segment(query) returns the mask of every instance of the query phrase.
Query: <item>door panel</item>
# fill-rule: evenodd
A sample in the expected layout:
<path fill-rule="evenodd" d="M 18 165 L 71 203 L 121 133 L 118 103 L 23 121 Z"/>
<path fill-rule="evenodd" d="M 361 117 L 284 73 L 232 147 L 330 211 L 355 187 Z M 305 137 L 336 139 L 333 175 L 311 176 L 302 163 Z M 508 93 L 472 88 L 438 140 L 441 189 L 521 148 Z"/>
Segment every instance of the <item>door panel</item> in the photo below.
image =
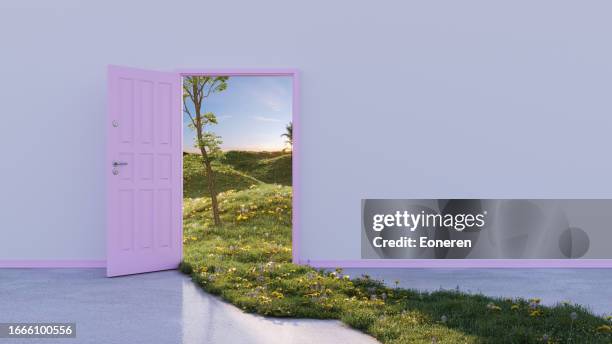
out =
<path fill-rule="evenodd" d="M 177 268 L 182 256 L 182 137 L 181 82 L 179 74 L 143 70 L 109 65 L 108 81 L 107 157 L 105 166 L 107 175 L 107 277 Z"/>

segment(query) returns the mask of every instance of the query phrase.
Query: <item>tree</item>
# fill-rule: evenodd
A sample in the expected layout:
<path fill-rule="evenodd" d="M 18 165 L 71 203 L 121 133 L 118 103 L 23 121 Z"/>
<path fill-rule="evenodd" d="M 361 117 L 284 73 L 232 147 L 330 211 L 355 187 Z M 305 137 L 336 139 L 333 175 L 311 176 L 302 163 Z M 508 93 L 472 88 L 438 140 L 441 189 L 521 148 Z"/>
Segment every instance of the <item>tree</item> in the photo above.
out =
<path fill-rule="evenodd" d="M 211 112 L 204 112 L 203 105 L 206 98 L 215 93 L 221 92 L 227 89 L 227 80 L 230 78 L 226 76 L 191 76 L 184 78 L 183 85 L 183 110 L 189 117 L 191 121 L 190 125 L 196 132 L 196 147 L 200 150 L 209 192 L 211 199 L 213 220 L 215 225 L 221 225 L 214 175 L 212 167 L 212 161 L 220 156 L 221 152 L 219 146 L 221 142 L 220 137 L 211 132 L 205 130 L 206 126 L 217 124 L 216 116 Z M 193 107 L 193 114 L 190 110 L 186 101 L 187 99 L 191 100 Z"/>
<path fill-rule="evenodd" d="M 289 122 L 289 124 L 287 124 L 285 128 L 286 132 L 281 135 L 281 137 L 286 137 L 286 143 L 287 143 L 291 146 L 293 145 L 292 128 L 292 122 Z"/>

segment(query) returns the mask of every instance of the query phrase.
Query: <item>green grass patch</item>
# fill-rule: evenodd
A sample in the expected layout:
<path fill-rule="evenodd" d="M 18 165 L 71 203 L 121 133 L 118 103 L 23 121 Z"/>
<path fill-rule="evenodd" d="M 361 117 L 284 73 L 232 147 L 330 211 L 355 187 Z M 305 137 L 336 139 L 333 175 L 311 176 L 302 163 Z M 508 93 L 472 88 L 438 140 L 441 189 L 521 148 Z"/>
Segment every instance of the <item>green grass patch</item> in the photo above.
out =
<path fill-rule="evenodd" d="M 349 325 L 372 335 L 384 343 L 611 343 L 610 320 L 595 316 L 578 305 L 564 304 L 553 307 L 541 306 L 539 300 L 504 299 L 468 294 L 457 291 L 439 291 L 427 293 L 404 289 L 390 288 L 366 276 L 347 276 L 340 270 L 328 272 L 291 264 L 291 187 L 263 184 L 252 184 L 239 191 L 232 189 L 222 192 L 219 197 L 224 227 L 213 227 L 210 212 L 210 202 L 208 198 L 185 199 L 184 208 L 184 261 L 180 268 L 205 290 L 220 297 L 248 312 L 277 317 L 300 317 L 326 319 L 339 319 Z"/>
<path fill-rule="evenodd" d="M 261 152 L 239 151 L 230 151 L 225 153 L 224 163 L 231 166 L 236 170 L 243 172 L 265 183 L 286 185 L 291 187 L 291 173 L 292 157 L 291 153 L 287 153 L 278 151 L 274 152 Z"/>
<path fill-rule="evenodd" d="M 193 198 L 210 196 L 208 190 L 207 183 L 200 155 L 192 154 L 188 154 L 183 157 L 183 167 L 184 197 L 189 198 Z M 249 186 L 262 183 L 263 182 L 243 172 L 237 170 L 228 165 L 218 162 L 213 162 L 213 171 L 215 178 L 215 183 L 217 192 L 222 192 L 230 190 L 240 190 L 247 189 Z"/>

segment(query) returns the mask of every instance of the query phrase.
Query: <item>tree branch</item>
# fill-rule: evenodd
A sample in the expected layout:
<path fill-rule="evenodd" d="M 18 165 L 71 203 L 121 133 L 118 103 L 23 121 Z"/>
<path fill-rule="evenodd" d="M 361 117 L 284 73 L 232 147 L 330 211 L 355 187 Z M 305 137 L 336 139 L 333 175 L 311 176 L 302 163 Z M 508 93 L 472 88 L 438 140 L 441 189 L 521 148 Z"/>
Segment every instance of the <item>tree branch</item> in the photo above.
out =
<path fill-rule="evenodd" d="M 184 108 L 184 112 L 187 113 L 191 121 L 195 128 L 196 124 L 195 121 L 185 102 L 183 101 Z"/>
<path fill-rule="evenodd" d="M 208 90 L 207 94 L 202 98 L 206 98 L 211 94 L 215 87 L 215 83 L 216 84 L 218 80 L 216 79 L 215 79 Z"/>
<path fill-rule="evenodd" d="M 183 89 L 188 95 L 192 100 L 193 102 L 193 95 L 190 91 L 188 87 L 184 86 L 183 85 Z"/>
<path fill-rule="evenodd" d="M 201 78 L 203 81 L 200 86 L 198 92 L 199 90 L 200 95 L 204 94 L 203 93 L 204 88 L 206 85 L 210 80 L 210 78 L 208 77 L 199 77 L 197 78 Z"/>

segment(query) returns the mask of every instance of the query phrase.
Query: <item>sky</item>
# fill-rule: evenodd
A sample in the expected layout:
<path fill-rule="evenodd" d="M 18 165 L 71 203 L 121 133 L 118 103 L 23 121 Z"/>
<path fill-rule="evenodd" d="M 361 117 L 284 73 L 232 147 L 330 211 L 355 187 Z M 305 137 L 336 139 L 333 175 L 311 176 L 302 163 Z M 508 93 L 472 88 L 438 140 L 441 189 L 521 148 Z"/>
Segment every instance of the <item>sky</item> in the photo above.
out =
<path fill-rule="evenodd" d="M 230 150 L 271 151 L 286 148 L 285 138 L 280 136 L 285 132 L 285 127 L 292 119 L 292 76 L 231 76 L 228 80 L 227 90 L 212 94 L 204 101 L 202 113 L 212 112 L 217 116 L 218 124 L 207 126 L 205 131 L 211 131 L 220 136 L 223 142 L 221 146 L 222 150 Z M 183 113 L 183 120 L 184 133 L 183 148 L 193 152 L 195 131 L 187 126 L 190 122 L 189 115 Z M 187 100 L 189 109 L 193 109 L 193 103 Z"/>

